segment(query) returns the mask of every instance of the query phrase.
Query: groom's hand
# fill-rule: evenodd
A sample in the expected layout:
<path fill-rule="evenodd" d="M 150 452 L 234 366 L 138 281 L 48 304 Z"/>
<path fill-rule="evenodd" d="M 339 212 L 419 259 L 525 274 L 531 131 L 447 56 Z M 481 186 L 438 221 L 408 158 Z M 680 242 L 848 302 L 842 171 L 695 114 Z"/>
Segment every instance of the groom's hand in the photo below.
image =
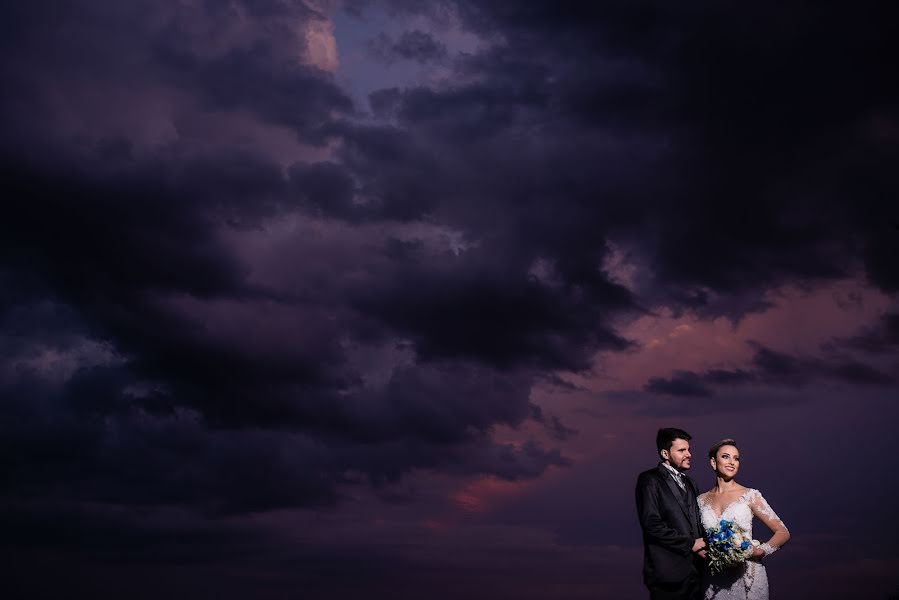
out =
<path fill-rule="evenodd" d="M 700 537 L 695 540 L 692 548 L 692 552 L 696 553 L 697 552 L 702 552 L 703 559 L 705 557 L 704 554 L 705 554 L 703 549 L 706 547 L 705 539 Z"/>

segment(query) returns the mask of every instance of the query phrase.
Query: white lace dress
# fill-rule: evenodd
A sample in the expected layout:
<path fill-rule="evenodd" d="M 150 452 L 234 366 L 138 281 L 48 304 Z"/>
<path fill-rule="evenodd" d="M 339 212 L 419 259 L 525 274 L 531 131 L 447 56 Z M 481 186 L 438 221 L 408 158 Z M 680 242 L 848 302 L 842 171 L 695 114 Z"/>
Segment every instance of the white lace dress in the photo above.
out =
<path fill-rule="evenodd" d="M 770 541 L 761 545 L 766 557 L 775 551 L 790 537 L 785 526 L 758 490 L 749 488 L 739 498 L 728 505 L 718 515 L 709 502 L 710 492 L 700 495 L 698 499 L 704 528 L 717 528 L 721 519 L 731 520 L 742 528 L 751 538 L 753 517 L 759 518 L 774 534 Z M 768 578 L 764 565 L 756 559 L 745 562 L 744 565 L 713 574 L 710 570 L 705 573 L 703 583 L 704 594 L 707 600 L 768 600 L 769 596 Z"/>

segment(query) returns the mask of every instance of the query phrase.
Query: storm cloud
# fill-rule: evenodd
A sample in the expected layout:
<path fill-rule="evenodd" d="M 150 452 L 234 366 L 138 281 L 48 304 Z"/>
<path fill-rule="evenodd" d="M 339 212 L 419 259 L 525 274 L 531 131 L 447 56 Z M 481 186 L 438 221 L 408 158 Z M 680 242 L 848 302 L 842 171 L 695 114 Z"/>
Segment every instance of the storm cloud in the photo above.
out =
<path fill-rule="evenodd" d="M 355 554 L 385 521 L 376 507 L 404 505 L 411 516 L 394 515 L 398 546 L 458 526 L 458 541 L 437 543 L 437 559 L 459 553 L 470 521 L 445 514 L 485 515 L 514 494 L 538 494 L 480 529 L 538 540 L 524 565 L 565 558 L 551 535 L 614 549 L 628 533 L 615 518 L 582 539 L 562 517 L 546 517 L 553 535 L 522 530 L 526 505 L 558 515 L 576 492 L 558 481 L 581 481 L 626 431 L 651 439 L 660 417 L 732 414 L 726 402 L 758 394 L 775 400 L 741 404 L 748 412 L 813 407 L 817 394 L 833 403 L 833 387 L 880 402 L 897 388 L 897 128 L 899 92 L 887 58 L 898 53 L 891 6 L 872 2 L 852 9 L 819 3 L 731 8 L 711 2 L 690 5 L 619 1 L 569 6 L 546 2 L 266 1 L 96 3 L 70 0 L 5 7 L 1 31 L 0 173 L 5 201 L 0 227 L 0 490 L 9 551 L 72 554 L 96 567 L 125 547 L 133 564 L 222 561 L 270 551 L 273 561 L 321 560 L 321 571 L 306 576 L 322 591 L 341 568 L 366 563 Z M 866 297 L 821 309 L 820 340 L 806 333 L 775 335 L 776 324 L 741 333 L 785 305 L 785 288 L 821 293 L 855 281 Z M 300 548 L 276 540 L 279 526 L 254 527 L 255 519 L 286 518 L 293 511 L 358 517 L 357 532 L 317 555 L 331 523 L 306 525 L 320 537 Z M 683 319 L 722 330 L 665 363 L 642 364 L 639 358 L 676 340 L 637 327 L 651 319 Z M 376 558 L 388 574 L 425 560 L 408 551 Z M 609 597 L 627 597 L 635 589 L 609 575 Z M 540 497 L 539 485 L 562 485 L 559 500 Z M 494 565 L 515 553 L 511 542 Z"/>

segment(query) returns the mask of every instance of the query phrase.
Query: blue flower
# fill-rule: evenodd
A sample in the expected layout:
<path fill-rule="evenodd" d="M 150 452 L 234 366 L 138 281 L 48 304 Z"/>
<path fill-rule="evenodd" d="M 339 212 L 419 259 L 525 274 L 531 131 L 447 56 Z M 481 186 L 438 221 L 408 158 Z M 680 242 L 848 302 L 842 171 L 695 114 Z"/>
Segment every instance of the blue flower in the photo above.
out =
<path fill-rule="evenodd" d="M 722 519 L 719 524 L 722 527 L 727 527 L 731 525 L 731 522 L 727 520 L 724 520 Z"/>
<path fill-rule="evenodd" d="M 751 544 L 747 541 L 743 541 L 740 546 L 741 551 L 742 550 L 746 550 Z"/>

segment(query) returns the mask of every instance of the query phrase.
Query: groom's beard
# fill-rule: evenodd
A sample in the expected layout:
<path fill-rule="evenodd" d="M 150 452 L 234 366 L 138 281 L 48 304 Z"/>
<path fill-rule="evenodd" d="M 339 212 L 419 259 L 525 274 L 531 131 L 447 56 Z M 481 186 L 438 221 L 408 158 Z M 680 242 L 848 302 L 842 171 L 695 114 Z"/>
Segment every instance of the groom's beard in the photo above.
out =
<path fill-rule="evenodd" d="M 669 460 L 668 463 L 671 467 L 680 472 L 685 472 L 691 469 L 691 463 L 690 459 L 685 459 L 679 466 L 674 464 Z"/>

